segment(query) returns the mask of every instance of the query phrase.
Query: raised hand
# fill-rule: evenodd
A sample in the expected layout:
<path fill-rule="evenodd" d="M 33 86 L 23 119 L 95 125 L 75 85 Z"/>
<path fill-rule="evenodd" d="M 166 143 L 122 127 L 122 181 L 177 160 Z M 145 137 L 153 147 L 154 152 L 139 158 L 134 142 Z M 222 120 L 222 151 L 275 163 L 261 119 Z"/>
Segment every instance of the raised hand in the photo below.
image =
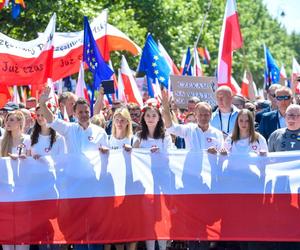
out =
<path fill-rule="evenodd" d="M 162 94 L 160 98 L 159 96 L 160 100 L 160 101 L 164 109 L 169 109 L 170 102 L 170 98 L 167 89 L 166 91 L 165 89 L 161 91 L 161 95 Z"/>
<path fill-rule="evenodd" d="M 51 88 L 49 87 L 45 87 L 45 88 L 39 99 L 39 103 L 42 104 L 47 104 L 45 103 L 51 99 L 51 97 L 49 97 L 51 90 Z"/>

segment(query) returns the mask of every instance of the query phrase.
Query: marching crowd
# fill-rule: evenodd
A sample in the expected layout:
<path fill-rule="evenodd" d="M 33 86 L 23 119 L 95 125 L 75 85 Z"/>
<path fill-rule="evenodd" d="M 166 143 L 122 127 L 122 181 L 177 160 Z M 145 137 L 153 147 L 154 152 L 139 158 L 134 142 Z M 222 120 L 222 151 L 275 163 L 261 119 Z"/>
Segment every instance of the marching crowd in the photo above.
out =
<path fill-rule="evenodd" d="M 58 107 L 49 106 L 50 87 L 45 89 L 38 101 L 34 98 L 29 98 L 25 104 L 8 102 L 0 111 L 1 136 L 0 147 L 1 157 L 9 156 L 13 159 L 31 157 L 38 160 L 42 156 L 98 150 L 104 154 L 111 150 L 122 148 L 129 152 L 134 148 L 149 148 L 152 153 L 169 149 L 184 148 L 191 150 L 205 150 L 212 154 L 256 153 L 264 157 L 268 152 L 300 150 L 300 109 L 290 88 L 273 83 L 268 90 L 266 99 L 257 99 L 254 103 L 241 96 L 234 96 L 230 88 L 226 86 L 219 87 L 215 93 L 217 107 L 212 107 L 206 102 L 194 97 L 189 100 L 186 109 L 179 109 L 167 91 L 162 91 L 162 96 L 157 99 L 152 98 L 145 100 L 143 108 L 134 103 L 126 104 L 116 100 L 109 106 L 104 105 L 102 89 L 94 106 L 94 115 L 90 118 L 90 106 L 87 100 L 80 98 L 70 92 L 65 92 L 58 97 Z M 213 242 L 202 245 L 198 242 L 188 242 L 189 249 L 236 249 L 236 244 L 231 248 L 229 243 L 224 245 Z M 3 250 L 27 250 L 30 246 L 24 245 L 3 245 Z M 118 244 L 114 246 L 117 250 L 126 248 L 132 250 L 136 249 L 138 243 L 133 242 L 126 244 Z M 73 245 L 76 250 L 91 249 L 103 246 Z M 145 242 L 147 250 L 155 250 L 155 241 L 150 241 Z M 166 249 L 168 242 L 160 240 L 158 244 L 160 250 Z M 52 245 L 51 249 L 58 249 L 58 245 Z M 105 244 L 104 248 L 108 250 L 111 246 Z M 40 249 L 45 249 L 46 245 L 41 245 Z M 272 247 L 263 249 L 276 249 Z"/>

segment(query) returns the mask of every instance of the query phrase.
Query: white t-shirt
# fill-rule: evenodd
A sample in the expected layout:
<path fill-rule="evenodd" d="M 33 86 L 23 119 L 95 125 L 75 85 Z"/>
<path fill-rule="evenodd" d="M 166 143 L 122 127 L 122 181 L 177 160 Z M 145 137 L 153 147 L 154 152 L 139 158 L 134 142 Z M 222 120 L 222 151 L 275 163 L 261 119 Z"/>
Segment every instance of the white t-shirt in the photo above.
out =
<path fill-rule="evenodd" d="M 22 147 L 21 154 L 26 154 L 27 151 L 30 150 L 30 145 L 31 143 L 30 136 L 26 134 L 24 134 L 22 135 L 24 139 L 22 143 Z M 12 147 L 12 154 L 17 154 L 18 156 L 20 151 L 17 145 L 16 147 Z"/>
<path fill-rule="evenodd" d="M 112 134 L 109 140 L 109 147 L 112 149 L 119 149 L 123 148 L 124 144 L 132 145 L 131 144 L 131 138 L 126 137 L 122 139 L 119 139 L 115 138 Z"/>
<path fill-rule="evenodd" d="M 223 146 L 224 142 L 223 136 L 222 132 L 215 128 L 211 126 L 204 132 L 202 130 L 198 125 L 193 123 L 189 123 L 189 124 L 182 125 L 178 124 L 174 124 L 169 128 L 167 128 L 167 132 L 184 138 L 185 140 L 186 149 L 193 150 L 203 150 L 207 149 L 212 146 L 214 146 L 218 149 L 219 149 Z"/>
<path fill-rule="evenodd" d="M 164 139 L 156 139 L 148 137 L 146 140 L 142 139 L 141 139 L 137 136 L 134 137 L 133 141 L 133 145 L 134 145 L 136 141 L 140 141 L 139 148 L 150 148 L 154 146 L 158 147 L 160 150 L 165 151 L 168 149 L 174 148 L 173 147 L 173 145 L 171 136 L 166 134 Z"/>
<path fill-rule="evenodd" d="M 59 135 L 57 135 L 56 140 L 52 146 L 51 150 L 50 147 L 50 135 L 41 135 L 40 133 L 38 140 L 38 142 L 32 146 L 31 145 L 30 151 L 31 149 L 31 154 L 32 156 L 37 155 L 43 156 L 48 155 L 54 155 L 65 154 L 66 152 L 66 147 L 65 142 L 63 137 Z"/>
<path fill-rule="evenodd" d="M 224 145 L 227 150 L 228 151 L 232 153 L 248 154 L 249 152 L 253 152 L 258 153 L 261 151 L 268 152 L 268 148 L 267 143 L 265 139 L 262 135 L 259 134 L 259 136 L 258 140 L 254 141 L 255 142 L 250 143 L 249 138 L 241 139 L 235 142 L 232 142 L 230 135 L 225 141 L 225 145 Z"/>
<path fill-rule="evenodd" d="M 222 124 L 221 126 L 225 132 L 228 131 L 229 119 L 230 115 L 231 117 L 231 112 L 227 113 L 224 113 L 220 112 L 221 114 L 221 120 Z"/>
<path fill-rule="evenodd" d="M 108 138 L 106 133 L 104 129 L 95 125 L 90 123 L 88 128 L 85 129 L 77 123 L 66 122 L 60 119 L 56 118 L 53 122 L 48 125 L 55 130 L 65 138 L 67 149 L 67 153 L 78 153 L 93 152 L 98 151 L 101 146 L 108 146 Z"/>

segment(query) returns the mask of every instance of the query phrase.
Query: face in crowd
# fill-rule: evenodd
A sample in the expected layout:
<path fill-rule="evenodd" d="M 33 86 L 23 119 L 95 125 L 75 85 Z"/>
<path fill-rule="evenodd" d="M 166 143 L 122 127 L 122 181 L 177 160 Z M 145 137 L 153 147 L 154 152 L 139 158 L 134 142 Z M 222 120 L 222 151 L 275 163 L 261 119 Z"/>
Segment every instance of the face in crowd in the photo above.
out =
<path fill-rule="evenodd" d="M 298 130 L 300 127 L 300 106 L 295 104 L 292 104 L 287 108 L 285 116 L 285 120 L 287 125 L 287 128 L 290 130 Z"/>
<path fill-rule="evenodd" d="M 75 106 L 74 110 L 75 112 L 75 116 L 77 117 L 79 124 L 85 124 L 89 123 L 90 115 L 90 106 L 89 108 L 88 104 L 83 103 L 79 103 Z"/>
<path fill-rule="evenodd" d="M 221 112 L 229 112 L 231 111 L 232 99 L 232 92 L 230 88 L 226 86 L 222 86 L 218 88 L 216 92 L 216 98 L 217 104 Z"/>
<path fill-rule="evenodd" d="M 288 106 L 292 103 L 292 92 L 289 88 L 285 87 L 283 87 L 281 88 L 276 90 L 275 95 L 277 105 L 279 112 L 280 110 L 281 115 L 284 115 Z"/>
<path fill-rule="evenodd" d="M 212 111 L 211 106 L 207 103 L 203 102 L 199 102 L 196 106 L 195 111 L 195 117 L 198 125 L 201 129 L 205 130 L 208 128 L 210 120 L 211 120 Z"/>

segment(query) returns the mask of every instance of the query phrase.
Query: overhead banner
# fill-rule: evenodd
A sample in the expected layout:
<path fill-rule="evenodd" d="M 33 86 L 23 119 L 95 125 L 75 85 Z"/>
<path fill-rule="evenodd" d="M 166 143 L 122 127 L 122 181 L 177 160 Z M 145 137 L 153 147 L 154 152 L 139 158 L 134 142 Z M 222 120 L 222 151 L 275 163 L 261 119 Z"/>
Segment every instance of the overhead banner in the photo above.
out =
<path fill-rule="evenodd" d="M 300 216 L 299 206 L 300 168 L 299 152 L 270 153 L 267 157 L 252 155 L 242 155 L 218 156 L 196 151 L 174 150 L 167 153 L 150 153 L 149 149 L 137 149 L 130 153 L 119 150 L 111 150 L 109 154 L 90 153 L 79 155 L 64 155 L 53 158 L 49 156 L 35 160 L 31 158 L 23 160 L 0 159 L 0 244 L 91 243 L 103 243 L 141 241 L 151 239 L 197 240 L 293 241 L 300 241 L 300 230 L 299 226 Z"/>
<path fill-rule="evenodd" d="M 55 81 L 70 75 L 78 72 L 80 65 L 80 61 L 82 61 L 83 45 L 83 40 L 84 34 L 83 30 L 78 32 L 68 32 L 62 33 L 57 31 L 54 36 L 54 45 L 55 49 L 54 52 L 53 75 L 53 80 Z M 109 60 L 109 52 L 117 50 L 125 50 L 129 52 L 134 55 L 138 55 L 141 51 L 140 47 L 133 42 L 130 38 L 118 29 L 107 22 L 107 11 L 104 11 L 90 23 L 94 38 L 95 39 L 104 59 L 107 61 Z"/>
<path fill-rule="evenodd" d="M 37 85 L 47 83 L 47 78 L 51 76 L 53 56 L 53 47 L 52 43 L 55 29 L 56 17 L 54 13 L 44 33 L 38 38 L 34 40 L 26 42 L 22 42 L 11 38 L 1 33 L 0 34 L 0 84 L 13 85 Z"/>
<path fill-rule="evenodd" d="M 173 93 L 173 97 L 175 102 L 179 108 L 186 108 L 188 101 L 191 97 L 198 97 L 202 101 L 208 102 L 212 107 L 216 105 L 215 96 L 214 91 L 217 86 L 217 81 L 215 77 L 204 77 L 184 76 L 170 75 L 170 79 Z"/>

